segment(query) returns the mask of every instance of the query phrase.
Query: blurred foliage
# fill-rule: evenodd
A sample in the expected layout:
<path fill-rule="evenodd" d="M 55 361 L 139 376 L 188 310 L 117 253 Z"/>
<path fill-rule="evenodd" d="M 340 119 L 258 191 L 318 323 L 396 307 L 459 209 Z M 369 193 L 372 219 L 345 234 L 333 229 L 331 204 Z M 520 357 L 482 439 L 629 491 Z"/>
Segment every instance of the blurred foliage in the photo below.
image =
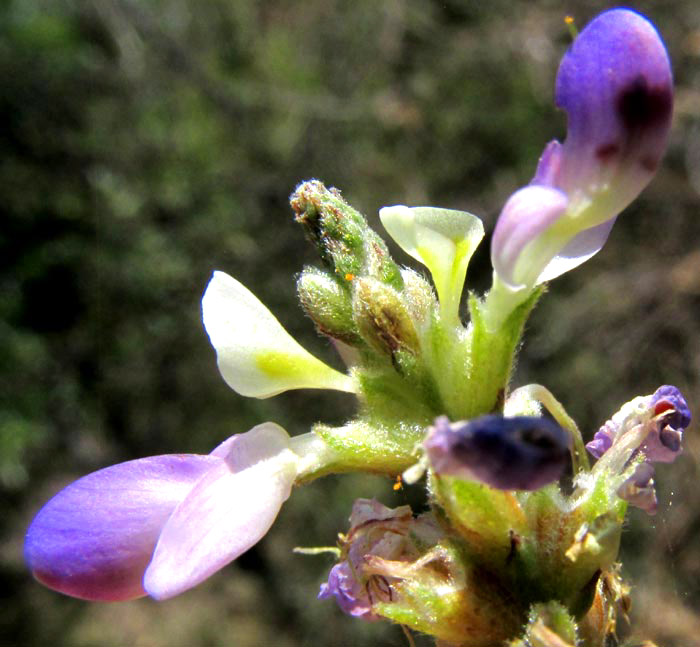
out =
<path fill-rule="evenodd" d="M 20 556 L 24 529 L 42 502 L 72 478 L 114 462 L 162 452 L 207 452 L 223 438 L 269 418 L 300 434 L 318 419 L 337 423 L 351 412 L 346 395 L 299 391 L 263 401 L 247 400 L 226 389 L 200 323 L 199 301 L 212 269 L 223 269 L 250 286 L 302 343 L 337 366 L 328 343 L 316 337 L 294 298 L 294 274 L 314 259 L 285 202 L 297 182 L 315 176 L 336 187 L 378 227 L 377 208 L 389 203 L 430 204 L 473 211 L 491 228 L 507 195 L 530 178 L 544 143 L 565 133 L 564 119 L 552 107 L 553 81 L 569 37 L 562 18 L 571 11 L 580 25 L 609 4 L 601 2 L 421 0 L 287 2 L 242 0 L 7 0 L 0 4 L 0 185 L 3 226 L 0 236 L 0 355 L 2 359 L 0 423 L 1 643 L 17 645 L 406 645 L 400 628 L 346 619 L 331 603 L 314 600 L 331 559 L 291 554 L 293 545 L 332 545 L 357 496 L 375 496 L 385 503 L 421 502 L 417 487 L 393 493 L 389 481 L 359 476 L 333 477 L 294 493 L 266 541 L 196 590 L 164 603 L 87 604 L 46 591 L 27 575 Z M 609 243 L 595 260 L 553 284 L 529 325 L 516 380 L 543 382 L 554 391 L 589 434 L 633 395 L 649 393 L 660 383 L 676 383 L 686 394 L 697 417 L 700 389 L 700 5 L 691 0 L 631 2 L 655 21 L 670 48 L 679 90 L 670 152 L 657 179 L 619 221 Z M 662 510 L 654 520 L 634 513 L 624 540 L 625 571 L 635 588 L 634 631 L 667 647 L 700 645 L 700 489 L 696 487 L 700 449 L 693 425 L 682 460 L 658 470 Z M 489 285 L 488 248 L 483 244 L 469 272 L 477 290 Z"/>

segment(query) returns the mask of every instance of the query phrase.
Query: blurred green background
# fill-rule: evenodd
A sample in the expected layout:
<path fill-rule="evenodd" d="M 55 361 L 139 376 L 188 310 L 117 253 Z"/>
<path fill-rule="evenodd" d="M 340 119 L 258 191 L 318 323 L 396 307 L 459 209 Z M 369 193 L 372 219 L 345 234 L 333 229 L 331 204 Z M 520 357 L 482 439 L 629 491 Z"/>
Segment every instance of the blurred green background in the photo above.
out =
<path fill-rule="evenodd" d="M 268 400 L 246 400 L 225 387 L 200 321 L 200 297 L 213 269 L 226 270 L 249 286 L 307 348 L 339 367 L 328 342 L 318 338 L 295 300 L 294 275 L 315 258 L 292 219 L 286 198 L 300 180 L 316 177 L 337 188 L 378 227 L 377 208 L 389 204 L 428 204 L 472 211 L 483 218 L 488 232 L 509 193 L 529 180 L 545 142 L 565 135 L 565 120 L 551 102 L 557 64 L 570 39 L 563 17 L 571 12 L 580 27 L 608 4 L 594 1 L 342 0 L 209 0 L 6 0 L 0 4 L 0 264 L 0 399 L 0 645 L 266 646 L 407 645 L 399 627 L 346 619 L 331 602 L 314 599 L 332 559 L 291 554 L 292 546 L 333 545 L 357 496 L 375 496 L 388 505 L 421 500 L 417 487 L 393 493 L 390 480 L 360 476 L 330 477 L 294 493 L 266 540 L 203 585 L 171 601 L 89 604 L 52 593 L 33 581 L 21 562 L 23 534 L 34 512 L 59 488 L 83 474 L 118 461 L 159 453 L 207 452 L 223 439 L 265 420 L 275 420 L 297 435 L 319 419 L 337 423 L 352 412 L 351 397 L 325 392 L 293 392 Z M 630 2 L 654 20 L 668 44 L 678 84 L 671 148 L 656 179 L 619 220 L 606 249 L 584 267 L 554 282 L 528 325 L 515 382 L 543 382 L 559 397 L 589 437 L 624 401 L 669 382 L 682 388 L 698 418 L 700 353 L 700 2 Z M 633 511 L 623 542 L 624 572 L 633 586 L 635 632 L 668 647 L 700 646 L 700 443 L 695 422 L 686 435 L 686 452 L 675 464 L 658 468 L 660 511 L 655 518 Z M 491 280 L 486 242 L 472 263 L 470 288 L 483 291 Z M 393 247 L 402 264 L 411 260 Z"/>

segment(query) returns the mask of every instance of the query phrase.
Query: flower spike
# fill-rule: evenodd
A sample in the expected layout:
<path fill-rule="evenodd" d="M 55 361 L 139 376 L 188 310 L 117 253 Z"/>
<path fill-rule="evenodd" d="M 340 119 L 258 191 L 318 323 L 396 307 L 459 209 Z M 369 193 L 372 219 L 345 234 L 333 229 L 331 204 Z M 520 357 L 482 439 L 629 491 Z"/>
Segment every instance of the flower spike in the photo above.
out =
<path fill-rule="evenodd" d="M 351 378 L 333 369 L 311 355 L 295 341 L 266 307 L 243 285 L 227 274 L 217 271 L 213 276 L 202 299 L 203 322 L 212 344 L 216 350 L 219 369 L 228 385 L 243 396 L 266 398 L 290 389 L 315 388 L 355 392 L 355 387 Z"/>

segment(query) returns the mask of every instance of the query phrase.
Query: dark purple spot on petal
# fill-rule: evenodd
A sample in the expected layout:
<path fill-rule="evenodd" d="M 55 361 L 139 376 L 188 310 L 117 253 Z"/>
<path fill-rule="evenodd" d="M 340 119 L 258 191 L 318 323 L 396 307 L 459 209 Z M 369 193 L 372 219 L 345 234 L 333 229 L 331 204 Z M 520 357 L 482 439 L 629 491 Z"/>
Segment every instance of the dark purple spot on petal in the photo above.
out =
<path fill-rule="evenodd" d="M 646 156 L 639 161 L 641 167 L 645 170 L 651 173 L 655 172 L 657 168 L 660 160 L 656 157 Z"/>
<path fill-rule="evenodd" d="M 614 142 L 610 142 L 610 143 L 602 145 L 597 148 L 595 152 L 596 156 L 600 161 L 605 162 L 609 161 L 616 155 L 620 152 L 620 146 Z"/>
<path fill-rule="evenodd" d="M 650 87 L 646 78 L 642 76 L 638 76 L 628 85 L 622 88 L 617 98 L 617 111 L 624 125 L 627 129 L 636 133 L 648 129 L 652 129 L 668 121 L 672 108 L 672 94 L 670 86 L 666 85 L 655 87 Z"/>
<path fill-rule="evenodd" d="M 680 452 L 682 441 L 682 432 L 667 426 L 661 430 L 659 435 L 660 441 L 665 447 L 673 452 Z"/>

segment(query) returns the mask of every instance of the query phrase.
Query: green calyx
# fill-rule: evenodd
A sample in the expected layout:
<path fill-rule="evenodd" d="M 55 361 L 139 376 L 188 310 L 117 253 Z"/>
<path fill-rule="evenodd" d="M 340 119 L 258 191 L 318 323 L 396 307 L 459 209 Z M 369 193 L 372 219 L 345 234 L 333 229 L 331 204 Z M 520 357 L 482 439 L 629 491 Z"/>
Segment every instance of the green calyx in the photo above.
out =
<path fill-rule="evenodd" d="M 353 316 L 352 299 L 349 289 L 343 284 L 344 280 L 327 271 L 307 266 L 297 278 L 297 290 L 302 306 L 314 323 L 319 333 L 353 346 L 361 346 L 363 341 L 358 331 Z"/>

